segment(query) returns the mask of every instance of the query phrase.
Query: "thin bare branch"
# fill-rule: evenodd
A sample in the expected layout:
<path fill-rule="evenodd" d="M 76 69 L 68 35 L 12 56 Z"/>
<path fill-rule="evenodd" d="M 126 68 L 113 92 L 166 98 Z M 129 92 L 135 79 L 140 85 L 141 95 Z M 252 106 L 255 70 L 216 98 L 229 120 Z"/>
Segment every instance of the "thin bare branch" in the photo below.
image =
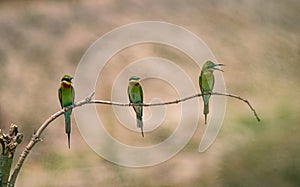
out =
<path fill-rule="evenodd" d="M 256 111 L 247 99 L 245 99 L 239 96 L 227 93 L 219 93 L 213 92 L 212 95 L 216 95 L 225 96 L 237 99 L 242 101 L 246 103 L 254 114 L 254 115 L 259 123 L 261 121 Z"/>
<path fill-rule="evenodd" d="M 100 100 L 91 100 L 89 103 L 101 104 L 119 106 L 142 106 L 146 107 L 157 106 L 166 105 L 177 104 L 194 98 L 201 97 L 204 95 L 202 94 L 196 94 L 194 95 L 172 101 L 157 103 L 150 103 L 152 104 L 146 103 L 125 103 L 108 101 Z M 225 93 L 212 92 L 205 95 L 207 95 L 209 94 L 214 95 L 225 96 L 237 99 L 242 101 L 246 103 L 254 114 L 254 115 L 258 122 L 260 119 L 257 113 L 248 100 L 236 95 Z"/>
<path fill-rule="evenodd" d="M 146 107 L 157 106 L 166 105 L 177 104 L 194 98 L 201 97 L 204 95 L 202 94 L 197 94 L 180 99 L 179 99 L 172 101 L 157 103 L 124 103 L 111 101 L 99 100 L 92 100 L 93 95 L 94 97 L 95 92 L 92 92 L 89 96 L 85 98 L 85 99 L 75 103 L 75 104 L 60 110 L 48 118 L 39 128 L 33 135 L 30 141 L 21 154 L 17 163 L 10 178 L 9 182 L 9 186 L 14 186 L 16 179 L 25 160 L 28 155 L 36 143 L 37 143 L 41 140 L 40 137 L 43 132 L 48 126 L 48 125 L 60 116 L 65 112 L 73 108 L 74 108 L 87 104 L 102 104 L 106 105 L 123 106 L 142 106 Z M 239 96 L 234 95 L 226 93 L 222 93 L 212 92 L 211 95 L 216 95 L 225 96 L 237 99 L 242 101 L 246 103 L 253 112 L 257 120 L 260 121 L 260 119 L 257 114 L 255 110 L 252 106 L 249 101 Z"/>
<path fill-rule="evenodd" d="M 17 163 L 16 164 L 12 174 L 10 177 L 9 184 L 9 186 L 13 187 L 23 164 L 26 158 L 36 143 L 38 143 L 41 139 L 40 137 L 43 132 L 48 126 L 48 125 L 65 112 L 73 108 L 89 103 L 94 95 L 94 92 L 87 97 L 83 100 L 78 102 L 75 104 L 60 110 L 49 117 L 39 128 L 32 136 L 31 140 L 30 141 L 21 154 Z"/>

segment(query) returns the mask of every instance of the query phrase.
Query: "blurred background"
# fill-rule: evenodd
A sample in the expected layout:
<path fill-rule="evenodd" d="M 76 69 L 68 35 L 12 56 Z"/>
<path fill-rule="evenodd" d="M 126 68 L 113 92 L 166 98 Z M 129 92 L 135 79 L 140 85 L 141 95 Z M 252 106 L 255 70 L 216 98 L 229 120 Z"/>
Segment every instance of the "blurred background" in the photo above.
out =
<path fill-rule="evenodd" d="M 15 186 L 45 187 L 114 186 L 282 186 L 300 186 L 300 121 L 299 117 L 300 107 L 299 95 L 300 41 L 300 3 L 296 0 L 272 0 L 268 1 L 258 0 L 249 1 L 245 0 L 188 0 L 184 1 L 176 0 L 157 1 L 145 0 L 108 0 L 90 1 L 0 1 L 0 128 L 7 130 L 11 122 L 19 124 L 20 129 L 25 135 L 25 139 L 16 152 L 16 159 L 29 141 L 34 131 L 52 114 L 60 109 L 57 92 L 61 77 L 65 74 L 74 75 L 80 59 L 89 46 L 99 37 L 117 27 L 134 22 L 152 20 L 169 22 L 184 27 L 199 36 L 210 48 L 219 62 L 226 64 L 224 75 L 228 92 L 248 98 L 263 120 L 258 124 L 245 103 L 228 98 L 226 114 L 221 131 L 213 145 L 204 153 L 198 153 L 198 146 L 205 128 L 202 115 L 197 129 L 192 139 L 183 150 L 171 159 L 159 165 L 145 168 L 131 168 L 115 165 L 103 159 L 91 150 L 79 133 L 73 117 L 72 145 L 70 151 L 67 147 L 67 140 L 64 130 L 64 121 L 61 117 L 50 125 L 42 135 L 43 141 L 37 144 L 26 160 Z M 112 58 L 97 83 L 96 98 L 110 100 L 111 94 L 111 86 L 115 77 L 125 66 L 138 59 L 150 56 L 156 56 L 169 59 L 187 71 L 196 85 L 200 69 L 186 56 L 173 48 L 160 45 L 145 44 L 131 47 L 117 54 Z M 110 106 L 97 106 L 99 113 L 105 113 L 107 128 L 111 134 L 130 144 L 139 145 L 153 145 L 168 137 L 176 127 L 177 113 L 179 106 L 170 106 L 164 122 L 164 127 L 147 134 L 142 144 L 139 133 L 129 132 L 124 128 L 118 128 L 118 123 Z M 152 96 L 159 96 L 158 91 L 169 94 L 161 99 L 177 98 L 176 91 L 166 84 L 156 84 L 147 92 L 146 101 L 151 100 Z M 146 87 L 152 86 L 145 80 Z"/>

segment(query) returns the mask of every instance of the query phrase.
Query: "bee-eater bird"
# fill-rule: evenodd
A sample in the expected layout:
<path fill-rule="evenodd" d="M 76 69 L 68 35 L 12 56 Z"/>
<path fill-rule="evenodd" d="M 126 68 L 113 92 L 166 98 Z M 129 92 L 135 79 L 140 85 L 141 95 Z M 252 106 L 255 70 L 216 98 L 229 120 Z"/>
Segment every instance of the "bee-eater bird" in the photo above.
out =
<path fill-rule="evenodd" d="M 59 89 L 58 90 L 58 95 L 60 103 L 62 108 L 67 107 L 74 104 L 74 98 L 75 94 L 74 89 L 72 86 L 72 79 L 74 78 L 68 75 L 64 75 L 62 79 L 61 80 L 61 85 Z M 65 132 L 67 133 L 68 139 L 68 146 L 70 149 L 70 142 L 71 124 L 71 117 L 72 109 L 64 113 L 65 121 Z"/>
<path fill-rule="evenodd" d="M 139 83 L 140 78 L 136 76 L 131 76 L 129 80 L 128 88 L 127 92 L 129 97 L 130 103 L 143 103 L 143 93 L 141 85 Z M 141 106 L 133 106 L 134 109 L 136 113 L 137 123 L 137 127 L 140 128 L 141 128 L 142 137 L 144 137 L 143 126 L 142 115 L 143 117 L 143 107 Z"/>
<path fill-rule="evenodd" d="M 213 73 L 214 70 L 218 70 L 223 72 L 224 71 L 215 67 L 220 66 L 225 66 L 222 64 L 216 64 L 211 61 L 206 61 L 208 62 L 205 62 L 202 68 L 199 78 L 199 84 L 202 95 L 203 100 L 204 104 L 204 109 L 203 113 L 205 117 L 205 125 L 207 122 L 207 116 L 209 112 L 209 101 L 211 94 L 208 93 L 211 93 L 214 87 L 215 79 Z"/>

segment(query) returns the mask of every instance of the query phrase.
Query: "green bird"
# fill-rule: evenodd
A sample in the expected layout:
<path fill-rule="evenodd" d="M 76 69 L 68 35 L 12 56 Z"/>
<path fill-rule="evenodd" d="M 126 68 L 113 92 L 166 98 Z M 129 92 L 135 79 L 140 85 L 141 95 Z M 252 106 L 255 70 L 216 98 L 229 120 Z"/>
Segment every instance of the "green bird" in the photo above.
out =
<path fill-rule="evenodd" d="M 211 61 L 206 61 L 208 62 L 205 62 L 202 68 L 199 78 L 199 84 L 202 95 L 203 100 L 204 104 L 204 109 L 203 113 L 205 117 L 205 125 L 207 122 L 207 115 L 209 112 L 209 100 L 211 95 L 207 93 L 209 93 L 213 91 L 215 80 L 213 73 L 214 70 L 218 70 L 223 72 L 224 71 L 215 67 L 220 66 L 225 66 L 222 64 L 216 64 Z M 207 94 L 209 95 L 204 95 Z"/>
<path fill-rule="evenodd" d="M 58 90 L 58 95 L 60 103 L 62 108 L 67 107 L 71 105 L 73 105 L 74 101 L 75 92 L 73 87 L 72 86 L 72 79 L 74 78 L 68 75 L 64 75 L 62 79 L 61 80 L 61 85 L 59 89 Z M 71 124 L 71 116 L 72 110 L 68 110 L 68 111 L 64 113 L 65 121 L 65 130 L 67 134 L 68 138 L 68 146 L 70 149 L 70 142 Z"/>
<path fill-rule="evenodd" d="M 131 76 L 129 80 L 128 88 L 127 92 L 129 97 L 130 103 L 143 103 L 143 91 L 141 86 L 139 83 L 140 78 L 136 76 Z M 141 106 L 133 106 L 134 109 L 136 113 L 137 123 L 137 127 L 140 128 L 141 128 L 142 137 L 144 137 L 143 126 L 142 115 L 143 117 L 143 107 Z"/>

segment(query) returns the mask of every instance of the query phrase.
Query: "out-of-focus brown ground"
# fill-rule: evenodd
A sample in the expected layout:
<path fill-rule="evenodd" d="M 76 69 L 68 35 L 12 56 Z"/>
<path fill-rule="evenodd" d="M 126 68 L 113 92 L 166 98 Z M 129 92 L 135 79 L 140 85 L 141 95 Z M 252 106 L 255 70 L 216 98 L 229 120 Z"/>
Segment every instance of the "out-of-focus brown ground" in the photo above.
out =
<path fill-rule="evenodd" d="M 177 0 L 157 1 L 144 0 L 114 1 L 103 0 L 99 1 L 0 1 L 0 127 L 6 130 L 11 122 L 17 123 L 26 136 L 16 153 L 17 157 L 30 139 L 31 135 L 48 116 L 60 109 L 57 97 L 57 90 L 61 76 L 67 73 L 73 75 L 81 57 L 89 46 L 100 36 L 119 26 L 138 21 L 155 20 L 169 22 L 182 26 L 199 36 L 211 49 L 219 62 L 226 64 L 224 75 L 228 92 L 237 94 L 248 98 L 257 110 L 263 121 L 258 124 L 244 103 L 228 98 L 226 114 L 222 129 L 214 144 L 205 153 L 198 153 L 198 144 L 205 128 L 202 120 L 193 138 L 181 152 L 171 159 L 156 166 L 136 169 L 118 166 L 103 159 L 91 150 L 80 135 L 77 128 L 73 125 L 71 150 L 67 149 L 66 138 L 63 128 L 63 117 L 56 121 L 45 131 L 42 137 L 44 141 L 39 143 L 30 154 L 23 167 L 17 182 L 17 186 L 27 187 L 82 186 L 300 186 L 300 174 L 299 103 L 300 31 L 300 3 L 296 0 L 272 0 L 268 1 L 256 0 L 203 1 L 193 0 L 181 1 Z M 122 67 L 117 64 L 121 61 L 126 64 L 143 57 L 158 56 L 179 62 L 189 73 L 196 83 L 200 69 L 194 67 L 189 59 L 177 51 L 167 47 L 159 46 L 143 45 L 126 49 L 112 59 L 108 71 L 98 78 L 105 81 L 99 83 L 96 98 L 109 99 L 111 84 Z M 147 133 L 146 142 L 155 142 L 174 130 L 170 127 L 170 131 Z M 98 106 L 99 112 L 107 112 L 108 119 L 117 122 L 110 107 Z M 152 92 L 158 90 L 173 93 L 169 88 L 153 87 Z M 124 134 L 115 129 L 110 129 L 113 133 Z"/>

